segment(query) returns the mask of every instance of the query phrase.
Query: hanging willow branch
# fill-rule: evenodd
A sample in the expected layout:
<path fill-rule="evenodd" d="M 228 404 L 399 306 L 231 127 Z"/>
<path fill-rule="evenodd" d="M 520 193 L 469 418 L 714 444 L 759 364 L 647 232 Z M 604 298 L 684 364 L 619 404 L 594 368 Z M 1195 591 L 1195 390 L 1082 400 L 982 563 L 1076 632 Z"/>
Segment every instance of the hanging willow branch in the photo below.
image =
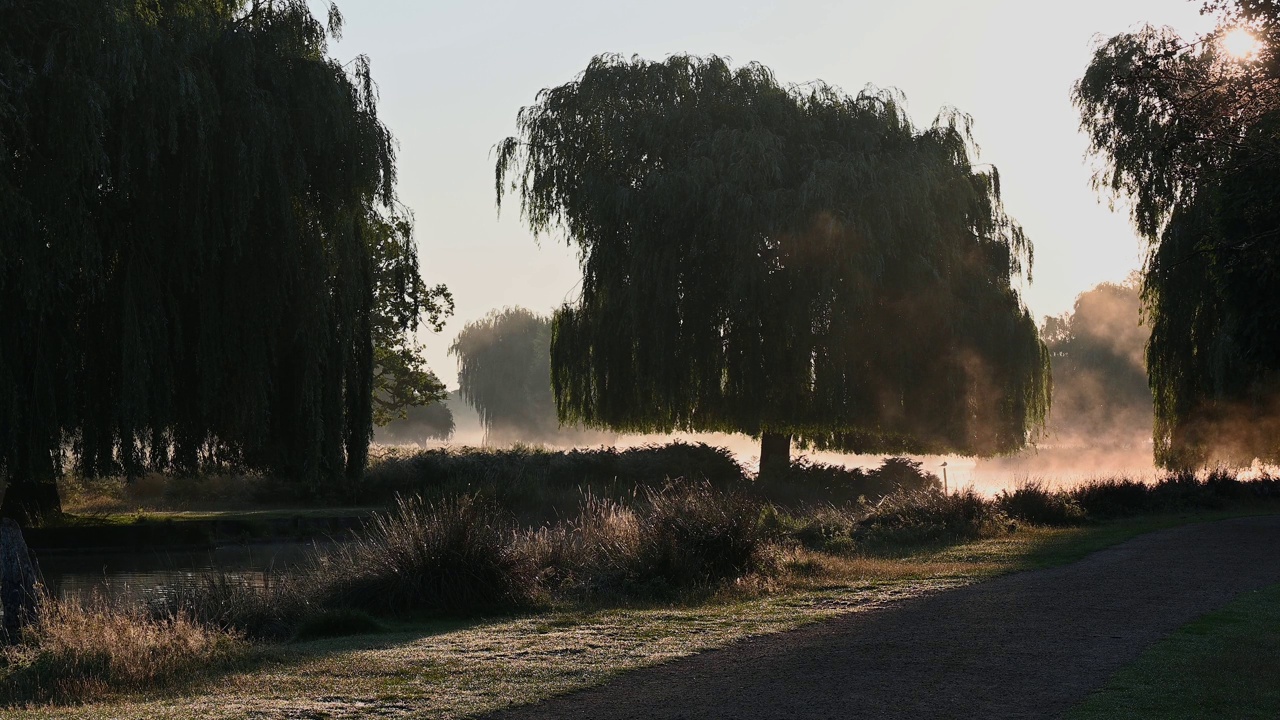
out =
<path fill-rule="evenodd" d="M 422 288 L 405 218 L 395 212 L 395 156 L 392 136 L 377 115 L 375 88 L 364 57 L 345 67 L 327 56 L 327 32 L 302 0 L 246 4 L 229 0 L 165 0 L 142 3 L 94 0 L 0 1 L 0 195 L 0 389 L 0 472 L 16 483 L 49 479 L 69 446 L 82 473 L 94 474 L 163 469 L 194 471 L 211 463 L 264 469 L 309 483 L 361 472 L 371 431 L 375 331 L 390 337 L 414 324 L 425 307 L 444 308 L 444 295 Z M 341 15 L 329 13 L 330 30 L 340 29 Z"/>
<path fill-rule="evenodd" d="M 1220 25 L 1207 36 L 1186 40 L 1167 28 L 1146 27 L 1102 42 L 1073 94 L 1093 154 L 1101 161 L 1095 187 L 1130 202 L 1135 227 L 1150 245 L 1143 276 L 1144 321 L 1152 328 L 1146 358 L 1155 411 L 1153 439 L 1156 461 L 1169 468 L 1190 468 L 1210 464 L 1249 465 L 1253 460 L 1280 461 L 1280 300 L 1280 253 L 1272 239 L 1280 227 L 1280 21 L 1276 3 L 1263 0 L 1211 0 L 1204 9 L 1218 15 Z M 1233 58 L 1218 44 L 1225 31 L 1244 26 L 1262 42 L 1259 51 L 1250 58 Z"/>
<path fill-rule="evenodd" d="M 571 83 L 545 90 L 517 116 L 518 134 L 498 144 L 495 178 L 499 204 L 508 191 L 519 196 L 523 219 L 535 233 L 560 233 L 581 252 L 581 297 L 557 311 L 553 326 L 552 379 L 561 420 L 629 431 L 697 430 L 788 433 L 811 445 L 842 450 L 995 453 L 1017 450 L 1043 420 L 1049 402 L 1048 355 L 1010 280 L 1031 264 L 1031 243 L 1001 206 L 999 175 L 973 167 L 969 117 L 949 110 L 927 129 L 915 129 L 895 92 L 868 90 L 850 97 L 820 83 L 786 89 L 760 64 L 733 69 L 720 57 L 675 56 L 662 63 L 600 55 Z"/>

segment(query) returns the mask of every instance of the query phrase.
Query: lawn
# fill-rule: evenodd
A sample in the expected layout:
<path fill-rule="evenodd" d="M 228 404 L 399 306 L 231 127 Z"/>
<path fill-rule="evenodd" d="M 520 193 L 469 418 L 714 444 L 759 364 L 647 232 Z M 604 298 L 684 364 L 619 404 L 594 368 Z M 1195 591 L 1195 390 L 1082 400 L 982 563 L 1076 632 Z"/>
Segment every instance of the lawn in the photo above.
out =
<path fill-rule="evenodd" d="M 1068 714 L 1069 720 L 1103 720 L 1113 718 L 1164 718 L 1170 720 L 1280 718 L 1280 584 L 1241 596 L 1222 609 L 1192 621 L 1146 651 L 1138 660 L 1116 673 L 1105 686 Z"/>

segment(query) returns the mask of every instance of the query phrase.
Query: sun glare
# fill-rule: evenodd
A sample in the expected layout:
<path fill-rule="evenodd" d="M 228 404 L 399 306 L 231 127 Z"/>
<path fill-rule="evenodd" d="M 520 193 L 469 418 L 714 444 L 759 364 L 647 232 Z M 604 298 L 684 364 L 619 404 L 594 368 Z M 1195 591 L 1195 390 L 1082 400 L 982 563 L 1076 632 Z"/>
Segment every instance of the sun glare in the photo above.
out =
<path fill-rule="evenodd" d="M 1259 40 L 1244 28 L 1236 28 L 1223 35 L 1220 42 L 1223 49 L 1231 56 L 1237 59 L 1243 60 L 1251 58 L 1259 50 Z"/>

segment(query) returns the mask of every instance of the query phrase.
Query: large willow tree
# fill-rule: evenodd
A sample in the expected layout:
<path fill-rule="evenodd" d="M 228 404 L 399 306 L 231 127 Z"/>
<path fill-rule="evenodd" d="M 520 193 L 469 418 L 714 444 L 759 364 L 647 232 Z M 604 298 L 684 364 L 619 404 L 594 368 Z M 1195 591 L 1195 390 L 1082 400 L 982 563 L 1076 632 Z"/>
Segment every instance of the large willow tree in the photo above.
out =
<path fill-rule="evenodd" d="M 762 437 L 762 465 L 788 457 L 791 438 L 818 448 L 866 452 L 1002 453 L 1022 447 L 1045 416 L 1049 400 L 1048 355 L 1011 281 L 1031 260 L 1031 244 L 1002 208 L 998 174 L 972 165 L 968 117 L 949 111 L 923 131 L 912 125 L 895 93 L 866 91 L 850 97 L 820 83 L 785 88 L 760 64 L 733 69 L 720 57 L 674 56 L 663 63 L 601 55 L 571 83 L 543 91 L 518 116 L 519 135 L 500 143 L 496 168 L 497 197 L 511 190 L 520 198 L 524 220 L 537 233 L 560 231 L 579 249 L 583 274 L 580 297 L 554 317 L 551 372 L 560 419 L 624 431 L 659 432 L 682 430 L 742 432 Z"/>
<path fill-rule="evenodd" d="M 192 471 L 213 464 L 266 469 L 313 486 L 327 479 L 358 476 L 367 460 L 373 390 L 375 293 L 394 293 L 396 273 L 378 262 L 407 265 L 412 252 L 380 223 L 395 222 L 393 138 L 377 117 L 375 89 L 364 59 L 345 66 L 327 56 L 326 40 L 341 24 L 333 10 L 327 27 L 312 16 L 303 0 L 246 3 L 238 0 L 0 0 L 0 269 L 0 474 L 9 481 L 5 514 L 44 513 L 56 508 L 52 479 L 69 458 L 87 475 L 154 469 Z M 374 251 L 379 243 L 401 243 L 390 259 Z"/>
<path fill-rule="evenodd" d="M 1099 189 L 1130 200 L 1135 227 L 1151 245 L 1144 273 L 1144 309 L 1151 332 L 1146 357 L 1155 404 L 1154 440 L 1156 460 L 1166 467 L 1193 467 L 1210 463 L 1249 464 L 1254 458 L 1280 461 L 1280 244 L 1280 32 L 1280 10 L 1270 0 L 1221 0 L 1204 5 L 1220 17 L 1218 29 L 1202 38 L 1184 39 L 1169 29 L 1146 27 L 1102 42 L 1074 93 L 1084 129 L 1102 163 L 1094 182 Z M 1256 52 L 1246 56 L 1231 56 L 1222 39 L 1243 28 L 1261 41 Z"/>

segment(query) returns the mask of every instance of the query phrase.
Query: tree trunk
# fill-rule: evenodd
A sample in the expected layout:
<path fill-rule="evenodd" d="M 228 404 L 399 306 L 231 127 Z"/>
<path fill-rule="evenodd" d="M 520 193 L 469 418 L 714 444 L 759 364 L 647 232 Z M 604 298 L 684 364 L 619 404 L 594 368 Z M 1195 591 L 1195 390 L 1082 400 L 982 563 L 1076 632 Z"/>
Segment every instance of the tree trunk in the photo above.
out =
<path fill-rule="evenodd" d="M 10 643 L 16 643 L 20 638 L 22 628 L 35 619 L 39 597 L 37 588 L 38 571 L 17 523 L 9 518 L 0 519 L 0 609 L 3 613 L 3 638 Z"/>
<path fill-rule="evenodd" d="M 765 432 L 761 435 L 760 473 L 783 471 L 790 469 L 790 455 L 791 435 Z"/>

